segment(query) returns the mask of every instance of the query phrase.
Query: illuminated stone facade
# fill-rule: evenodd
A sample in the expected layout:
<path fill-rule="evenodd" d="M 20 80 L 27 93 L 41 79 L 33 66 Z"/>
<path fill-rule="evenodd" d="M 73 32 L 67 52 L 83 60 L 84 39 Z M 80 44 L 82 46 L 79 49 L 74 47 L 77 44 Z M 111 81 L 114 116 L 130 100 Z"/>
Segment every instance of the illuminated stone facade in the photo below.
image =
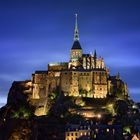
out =
<path fill-rule="evenodd" d="M 65 140 L 79 140 L 77 139 L 86 140 L 99 140 L 104 139 L 113 140 L 117 139 L 118 140 L 122 140 L 123 136 L 122 138 L 122 127 L 119 125 L 97 125 L 91 124 L 86 122 L 85 124 L 73 125 L 75 124 L 70 124 L 66 126 L 65 135 Z"/>
<path fill-rule="evenodd" d="M 119 87 L 123 88 L 122 94 L 126 96 L 128 95 L 127 88 L 126 84 L 121 80 L 119 76 L 110 76 L 109 71 L 106 67 L 104 61 L 105 60 L 101 57 L 97 57 L 96 51 L 94 51 L 94 54 L 84 54 L 81 46 L 79 40 L 77 21 L 77 17 L 76 19 L 75 30 L 74 38 L 74 42 L 71 49 L 70 54 L 70 61 L 68 62 L 54 63 L 48 64 L 48 70 L 46 71 L 37 71 L 32 75 L 33 93 L 32 99 L 39 99 L 46 98 L 46 101 L 48 96 L 54 92 L 62 93 L 66 96 L 86 97 L 95 98 L 105 98 L 108 96 L 106 95 L 111 95 L 117 92 Z"/>
<path fill-rule="evenodd" d="M 71 62 L 65 63 L 49 64 L 48 67 L 48 71 L 36 71 L 33 75 L 33 98 L 40 98 L 48 96 L 52 92 L 59 88 L 59 91 L 63 92 L 65 95 L 70 96 L 79 96 L 99 98 L 104 98 L 107 96 L 108 90 L 108 78 L 109 74 L 108 71 L 105 66 L 103 59 L 99 58 L 98 60 L 95 56 L 88 54 L 82 54 L 82 56 L 77 60 L 73 61 L 74 56 L 71 56 L 72 60 L 69 61 Z M 73 54 L 74 53 L 70 54 L 73 55 Z"/>

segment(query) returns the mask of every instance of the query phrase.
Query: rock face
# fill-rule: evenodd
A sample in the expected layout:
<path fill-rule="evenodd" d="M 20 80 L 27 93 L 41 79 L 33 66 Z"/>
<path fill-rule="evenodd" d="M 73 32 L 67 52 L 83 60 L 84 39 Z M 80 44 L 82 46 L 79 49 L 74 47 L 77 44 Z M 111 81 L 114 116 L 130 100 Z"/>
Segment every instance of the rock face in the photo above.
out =
<path fill-rule="evenodd" d="M 30 81 L 17 81 L 13 82 L 13 83 L 9 91 L 8 97 L 7 104 L 15 104 L 15 105 L 19 103 L 20 102 L 24 102 L 29 101 L 32 97 L 32 82 Z"/>
<path fill-rule="evenodd" d="M 23 105 L 27 103 L 31 105 L 32 106 L 34 106 L 35 110 L 34 114 L 37 116 L 46 115 L 46 113 L 49 107 L 47 107 L 47 105 L 48 101 L 46 97 L 35 99 L 33 97 L 33 88 L 32 81 L 28 81 L 30 80 L 26 81 L 17 81 L 13 82 L 13 83 L 9 91 L 7 103 L 7 105 L 13 105 L 18 107 L 19 106 L 23 104 Z"/>

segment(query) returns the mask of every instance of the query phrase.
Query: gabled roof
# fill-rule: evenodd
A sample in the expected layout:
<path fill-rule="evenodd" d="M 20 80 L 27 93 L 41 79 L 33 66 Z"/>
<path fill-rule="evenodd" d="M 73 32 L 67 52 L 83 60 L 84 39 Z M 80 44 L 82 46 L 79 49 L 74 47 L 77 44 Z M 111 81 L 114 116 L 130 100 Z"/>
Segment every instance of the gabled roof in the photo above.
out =
<path fill-rule="evenodd" d="M 82 50 L 81 46 L 78 40 L 75 40 L 71 49 L 72 50 L 77 49 L 81 49 Z"/>

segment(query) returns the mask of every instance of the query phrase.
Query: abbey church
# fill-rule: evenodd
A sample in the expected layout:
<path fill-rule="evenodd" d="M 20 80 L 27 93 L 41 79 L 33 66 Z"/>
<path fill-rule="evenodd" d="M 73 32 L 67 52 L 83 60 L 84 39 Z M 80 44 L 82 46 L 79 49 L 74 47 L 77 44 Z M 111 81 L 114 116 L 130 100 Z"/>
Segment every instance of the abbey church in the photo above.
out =
<path fill-rule="evenodd" d="M 127 85 L 121 79 L 119 73 L 115 76 L 111 76 L 109 72 L 109 69 L 105 66 L 104 59 L 101 57 L 97 57 L 96 51 L 94 51 L 94 54 L 85 54 L 79 40 L 78 26 L 77 19 L 77 14 L 76 16 L 75 24 L 74 37 L 74 41 L 70 51 L 70 58 L 69 62 L 53 63 L 48 64 L 48 70 L 46 71 L 36 71 L 32 76 L 32 98 L 35 99 L 47 98 L 52 92 L 57 91 L 60 93 L 62 93 L 66 96 L 84 97 L 95 98 L 106 98 L 113 95 L 114 96 L 119 92 L 123 95 L 121 96 L 127 97 L 128 95 Z"/>

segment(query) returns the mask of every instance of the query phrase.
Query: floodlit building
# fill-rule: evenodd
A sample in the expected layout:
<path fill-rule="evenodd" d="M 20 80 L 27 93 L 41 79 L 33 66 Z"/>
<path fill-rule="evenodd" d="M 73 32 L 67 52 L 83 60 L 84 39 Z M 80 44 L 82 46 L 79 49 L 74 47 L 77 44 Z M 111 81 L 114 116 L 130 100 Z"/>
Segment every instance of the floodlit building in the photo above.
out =
<path fill-rule="evenodd" d="M 118 90 L 125 97 L 129 96 L 128 95 L 127 86 L 121 79 L 119 75 L 115 76 L 110 76 L 109 70 L 106 66 L 103 57 L 97 57 L 97 54 L 95 49 L 94 54 L 85 54 L 82 48 L 79 40 L 79 36 L 77 18 L 77 14 L 76 17 L 74 35 L 74 42 L 70 51 L 70 58 L 69 62 L 53 63 L 48 64 L 48 70 L 46 71 L 36 71 L 32 76 L 32 83 L 33 87 L 32 96 L 33 99 L 40 99 L 45 98 L 47 101 L 47 97 L 54 92 L 62 93 L 66 96 L 84 97 L 95 98 L 105 98 L 109 95 L 117 94 Z M 45 105 L 44 103 L 44 109 L 45 107 L 46 103 Z"/>
<path fill-rule="evenodd" d="M 109 140 L 113 140 L 117 139 L 122 140 L 123 137 L 122 132 L 122 127 L 119 125 L 98 125 L 88 124 L 84 124 L 74 125 L 70 124 L 66 126 L 65 135 L 65 140 L 81 140 L 79 139 L 84 140 L 98 140 L 105 139 L 105 138 Z"/>

